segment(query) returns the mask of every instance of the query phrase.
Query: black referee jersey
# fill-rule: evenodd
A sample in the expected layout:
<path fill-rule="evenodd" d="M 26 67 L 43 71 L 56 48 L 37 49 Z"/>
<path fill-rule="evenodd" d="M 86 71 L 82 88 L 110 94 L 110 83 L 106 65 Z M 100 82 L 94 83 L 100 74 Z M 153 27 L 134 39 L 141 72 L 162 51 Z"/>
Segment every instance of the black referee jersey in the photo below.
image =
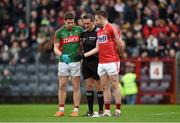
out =
<path fill-rule="evenodd" d="M 95 48 L 96 46 L 97 36 L 97 32 L 99 29 L 96 25 L 92 31 L 90 31 L 86 30 L 82 33 L 80 39 L 81 37 L 81 42 L 83 46 L 83 49 L 84 53 L 85 53 Z M 83 59 L 84 60 L 98 60 L 98 53 L 96 54 Z"/>

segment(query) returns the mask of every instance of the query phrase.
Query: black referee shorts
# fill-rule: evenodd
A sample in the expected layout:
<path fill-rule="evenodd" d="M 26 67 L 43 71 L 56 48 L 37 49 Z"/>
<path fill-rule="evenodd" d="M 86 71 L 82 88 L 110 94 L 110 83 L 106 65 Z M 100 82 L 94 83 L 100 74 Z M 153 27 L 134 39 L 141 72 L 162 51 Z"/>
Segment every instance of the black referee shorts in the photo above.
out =
<path fill-rule="evenodd" d="M 97 74 L 98 60 L 90 60 L 86 61 L 88 60 L 83 60 L 82 66 L 82 70 L 83 78 L 85 79 L 92 78 L 96 80 L 99 80 L 100 79 L 98 74 Z"/>

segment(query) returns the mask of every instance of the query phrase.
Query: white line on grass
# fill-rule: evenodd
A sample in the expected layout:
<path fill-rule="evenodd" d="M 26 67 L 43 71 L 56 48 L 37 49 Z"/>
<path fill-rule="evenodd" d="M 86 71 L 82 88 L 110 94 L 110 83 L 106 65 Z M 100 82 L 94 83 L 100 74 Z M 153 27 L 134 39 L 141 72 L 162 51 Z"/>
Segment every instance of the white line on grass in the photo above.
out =
<path fill-rule="evenodd" d="M 147 115 L 158 115 L 156 116 L 163 115 L 171 115 L 180 114 L 180 113 L 174 112 L 168 112 L 164 113 L 160 113 L 148 114 L 144 114 Z"/>

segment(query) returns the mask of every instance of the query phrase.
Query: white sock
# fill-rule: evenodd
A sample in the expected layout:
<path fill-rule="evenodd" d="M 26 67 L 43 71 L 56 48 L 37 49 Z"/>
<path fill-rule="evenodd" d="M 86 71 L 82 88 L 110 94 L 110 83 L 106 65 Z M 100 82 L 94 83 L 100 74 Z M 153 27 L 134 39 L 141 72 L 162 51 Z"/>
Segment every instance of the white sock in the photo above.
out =
<path fill-rule="evenodd" d="M 115 111 L 116 113 L 120 113 L 122 112 L 118 109 L 116 109 Z"/>
<path fill-rule="evenodd" d="M 77 112 L 79 111 L 79 108 L 73 108 L 75 109 L 72 111 Z"/>
<path fill-rule="evenodd" d="M 110 110 L 107 110 L 106 108 L 105 113 L 110 113 Z"/>
<path fill-rule="evenodd" d="M 62 112 L 64 112 L 64 107 L 59 107 L 59 111 Z"/>

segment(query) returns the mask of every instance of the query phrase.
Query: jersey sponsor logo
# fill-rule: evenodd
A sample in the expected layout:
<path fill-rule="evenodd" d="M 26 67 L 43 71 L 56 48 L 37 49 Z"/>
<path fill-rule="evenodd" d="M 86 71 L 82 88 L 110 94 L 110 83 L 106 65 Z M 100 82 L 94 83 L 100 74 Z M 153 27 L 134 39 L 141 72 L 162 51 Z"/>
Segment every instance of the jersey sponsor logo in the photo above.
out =
<path fill-rule="evenodd" d="M 107 35 L 101 35 L 99 36 L 98 37 L 98 41 L 99 43 L 103 43 L 107 42 Z"/>
<path fill-rule="evenodd" d="M 62 39 L 62 44 L 66 44 L 74 42 L 79 42 L 79 36 L 70 36 Z"/>
<path fill-rule="evenodd" d="M 89 40 L 95 40 L 97 38 L 95 37 L 89 37 Z"/>

